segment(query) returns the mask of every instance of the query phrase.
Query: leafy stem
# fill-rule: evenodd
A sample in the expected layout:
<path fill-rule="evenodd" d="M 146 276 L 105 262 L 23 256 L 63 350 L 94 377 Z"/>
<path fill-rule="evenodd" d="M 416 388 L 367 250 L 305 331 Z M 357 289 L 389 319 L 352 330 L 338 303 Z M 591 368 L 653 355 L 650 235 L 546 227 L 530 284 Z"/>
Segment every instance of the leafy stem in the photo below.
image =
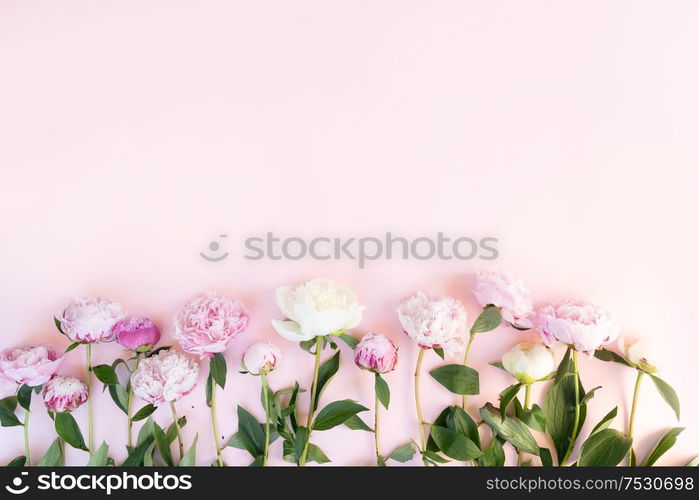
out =
<path fill-rule="evenodd" d="M 573 423 L 572 432 L 567 450 L 563 458 L 560 463 L 564 465 L 568 459 L 573 450 L 577 435 L 580 419 L 580 386 L 577 351 L 572 348 L 572 355 L 574 380 L 575 402 L 574 422 Z"/>
<path fill-rule="evenodd" d="M 307 427 L 309 435 L 306 440 L 299 462 L 299 466 L 304 466 L 306 462 L 310 439 L 310 434 L 312 426 L 314 412 L 316 405 L 316 393 L 321 357 L 323 342 L 324 340 L 322 336 L 318 336 L 316 339 L 315 359 L 313 380 L 311 390 L 311 398 L 307 421 Z"/>
<path fill-rule="evenodd" d="M 260 374 L 262 383 L 265 411 L 265 436 L 263 457 L 263 461 L 262 465 L 265 466 L 267 463 L 270 440 L 270 419 L 269 396 L 269 388 L 265 372 L 262 370 Z"/>
<path fill-rule="evenodd" d="M 414 376 L 414 385 L 415 401 L 418 425 L 420 433 L 421 447 L 421 451 L 425 452 L 427 448 L 427 442 L 424 430 L 424 420 L 420 402 L 420 379 L 421 367 L 424 356 L 425 350 L 420 348 L 416 364 Z"/>
<path fill-rule="evenodd" d="M 133 393 L 133 389 L 129 381 L 128 385 L 127 408 L 127 429 L 128 447 L 131 448 L 133 447 L 132 431 L 133 423 L 131 419 L 132 413 Z M 134 371 L 137 369 L 140 361 L 140 353 L 136 353 L 135 361 L 134 366 Z"/>
<path fill-rule="evenodd" d="M 375 423 L 374 427 L 375 447 L 376 457 L 377 461 L 377 465 L 381 465 L 383 460 L 381 456 L 380 448 L 379 429 L 379 424 L 380 416 L 379 418 L 380 406 L 380 402 L 378 392 L 375 384 Z M 376 377 L 380 376 L 377 372 Z"/>
<path fill-rule="evenodd" d="M 92 369 L 91 365 L 92 361 L 92 343 L 85 343 L 86 351 L 86 385 L 87 389 L 88 431 L 88 450 L 90 455 L 92 455 L 94 442 L 93 429 L 93 421 L 92 398 L 91 387 Z"/>
<path fill-rule="evenodd" d="M 170 401 L 169 405 L 171 410 L 177 435 L 179 451 L 179 459 L 182 460 L 184 453 L 183 438 L 182 440 L 181 429 L 178 417 L 174 403 L 174 401 Z"/>
<path fill-rule="evenodd" d="M 633 438 L 633 432 L 634 424 L 641 381 L 643 377 L 644 373 L 642 370 L 637 370 L 637 375 L 633 395 L 631 411 L 629 419 L 628 430 L 627 435 L 629 438 Z M 631 466 L 635 465 L 633 447 L 631 447 L 629 451 L 628 458 L 628 464 Z"/>
<path fill-rule="evenodd" d="M 471 348 L 472 343 L 475 337 L 475 332 L 471 332 L 469 338 L 465 351 L 464 356 L 463 362 L 463 366 L 467 366 L 469 356 Z M 463 394 L 462 397 L 462 409 L 466 412 L 467 395 Z"/>

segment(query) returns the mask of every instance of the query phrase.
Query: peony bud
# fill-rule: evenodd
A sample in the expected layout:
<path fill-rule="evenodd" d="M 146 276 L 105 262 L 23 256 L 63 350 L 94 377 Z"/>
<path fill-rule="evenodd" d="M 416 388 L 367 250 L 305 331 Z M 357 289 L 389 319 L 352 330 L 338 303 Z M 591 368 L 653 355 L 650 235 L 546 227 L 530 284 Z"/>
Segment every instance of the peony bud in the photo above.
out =
<path fill-rule="evenodd" d="M 582 352 L 590 355 L 604 344 L 616 340 L 619 334 L 619 327 L 607 311 L 595 304 L 571 301 L 564 301 L 557 304 L 550 304 L 543 307 L 537 314 L 537 325 L 544 343 L 551 346 L 559 343 L 573 347 L 577 351 Z"/>
<path fill-rule="evenodd" d="M 652 359 L 653 348 L 653 344 L 650 339 L 630 336 L 623 336 L 619 338 L 619 348 L 624 354 L 624 356 L 628 362 L 649 373 L 655 373 L 658 369 L 653 365 L 647 360 Z"/>
<path fill-rule="evenodd" d="M 191 392 L 195 387 L 199 372 L 199 366 L 194 358 L 170 349 L 161 351 L 154 355 L 141 360 L 137 368 L 131 376 L 131 383 L 135 395 L 147 402 L 156 405 L 166 402 L 174 402 Z"/>
<path fill-rule="evenodd" d="M 406 334 L 412 338 L 422 349 L 441 348 L 453 353 L 462 350 L 468 335 L 467 314 L 462 304 L 458 301 L 452 298 L 418 292 L 418 293 L 401 304 L 397 310 L 399 320 Z"/>
<path fill-rule="evenodd" d="M 281 360 L 281 352 L 280 348 L 272 343 L 266 342 L 260 342 L 252 345 L 246 350 L 243 356 L 243 366 L 250 374 L 255 375 L 265 374 L 275 369 Z"/>
<path fill-rule="evenodd" d="M 48 411 L 57 413 L 72 412 L 88 400 L 88 395 L 87 386 L 75 377 L 54 376 L 44 387 L 43 392 L 43 396 L 44 402 Z"/>
<path fill-rule="evenodd" d="M 520 382 L 526 384 L 530 384 L 547 376 L 554 370 L 554 359 L 551 351 L 541 344 L 520 343 L 516 345 L 502 356 L 502 363 L 505 369 L 511 374 Z"/>
<path fill-rule="evenodd" d="M 111 342 L 115 338 L 112 329 L 115 323 L 125 317 L 122 307 L 117 303 L 105 298 L 79 298 L 72 301 L 62 313 L 59 319 L 62 331 L 74 342 L 85 342 L 89 343 L 102 342 Z"/>
<path fill-rule="evenodd" d="M 356 347 L 354 360 L 356 365 L 360 368 L 378 373 L 386 373 L 394 370 L 397 363 L 397 349 L 394 343 L 390 339 L 383 335 L 373 333 L 369 333 L 364 336 Z"/>
<path fill-rule="evenodd" d="M 24 384 L 34 387 L 42 385 L 50 380 L 63 361 L 63 356 L 52 348 L 40 345 L 26 345 L 3 350 L 0 354 L 0 374 L 20 385 Z"/>
<path fill-rule="evenodd" d="M 112 331 L 116 337 L 118 343 L 128 349 L 138 352 L 145 352 L 151 350 L 155 344 L 157 344 L 161 337 L 160 331 L 157 325 L 151 320 L 147 318 L 132 317 L 118 321 L 113 327 Z"/>

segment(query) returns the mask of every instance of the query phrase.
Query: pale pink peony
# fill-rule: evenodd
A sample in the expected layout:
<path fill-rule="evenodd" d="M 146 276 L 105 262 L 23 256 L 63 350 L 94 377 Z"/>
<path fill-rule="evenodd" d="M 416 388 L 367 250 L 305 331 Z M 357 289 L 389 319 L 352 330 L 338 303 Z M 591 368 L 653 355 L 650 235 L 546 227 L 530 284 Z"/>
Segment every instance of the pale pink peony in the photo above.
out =
<path fill-rule="evenodd" d="M 119 321 L 113 326 L 112 330 L 116 337 L 117 342 L 124 347 L 131 350 L 141 352 L 149 350 L 160 340 L 161 334 L 157 325 L 149 318 L 131 317 L 132 318 L 123 319 Z"/>
<path fill-rule="evenodd" d="M 569 301 L 564 301 L 559 303 L 546 305 L 540 309 L 537 315 L 537 324 L 543 341 L 550 346 L 559 343 L 571 346 L 577 351 L 590 354 L 606 343 L 614 341 L 619 336 L 619 329 L 618 325 L 608 312 L 598 305 L 583 302 Z"/>
<path fill-rule="evenodd" d="M 44 384 L 52 377 L 63 361 L 63 356 L 52 348 L 40 345 L 24 345 L 3 350 L 0 354 L 0 374 L 20 385 L 24 384 L 34 387 Z"/>
<path fill-rule="evenodd" d="M 410 336 L 422 349 L 439 348 L 454 353 L 462 350 L 468 335 L 467 314 L 462 304 L 458 301 L 452 298 L 418 292 L 417 294 L 401 304 L 397 310 L 399 320 L 406 334 Z"/>
<path fill-rule="evenodd" d="M 57 413 L 72 412 L 88 400 L 88 391 L 86 385 L 76 378 L 72 377 L 59 376 L 55 376 L 44 386 L 43 395 L 44 402 L 48 411 Z"/>
<path fill-rule="evenodd" d="M 242 302 L 219 294 L 210 293 L 195 298 L 183 307 L 174 319 L 175 327 L 174 336 L 186 352 L 202 356 L 212 356 L 225 350 L 231 341 L 247 328 L 249 321 L 249 317 Z"/>
<path fill-rule="evenodd" d="M 12 380 L 6 377 L 0 373 L 0 399 L 4 398 L 11 395 L 15 393 L 17 389 L 17 384 Z"/>
<path fill-rule="evenodd" d="M 148 403 L 156 405 L 166 402 L 174 402 L 188 394 L 195 388 L 199 373 L 199 366 L 195 358 L 171 349 L 161 351 L 153 356 L 144 358 L 133 373 L 131 377 L 131 382 L 134 394 Z"/>
<path fill-rule="evenodd" d="M 252 345 L 246 350 L 243 356 L 243 366 L 251 375 L 258 375 L 261 373 L 267 373 L 275 369 L 281 360 L 281 351 L 279 347 L 272 343 L 266 342 L 260 342 Z"/>
<path fill-rule="evenodd" d="M 497 272 L 478 272 L 476 286 L 473 292 L 481 306 L 493 305 L 500 308 L 503 319 L 514 326 L 521 328 L 529 328 L 533 327 L 530 317 L 533 313 L 533 306 L 529 291 L 525 287 L 522 281 L 513 278 L 505 273 Z"/>
<path fill-rule="evenodd" d="M 62 330 L 71 340 L 90 343 L 101 342 L 110 342 L 115 340 L 115 333 L 111 330 L 115 323 L 125 317 L 124 311 L 120 304 L 105 298 L 99 297 L 95 298 L 79 298 L 74 300 L 68 305 L 59 318 Z"/>
<path fill-rule="evenodd" d="M 354 359 L 356 365 L 361 368 L 378 373 L 386 373 L 394 370 L 397 363 L 397 349 L 394 343 L 387 337 L 381 334 L 367 333 L 362 338 L 356 347 Z"/>

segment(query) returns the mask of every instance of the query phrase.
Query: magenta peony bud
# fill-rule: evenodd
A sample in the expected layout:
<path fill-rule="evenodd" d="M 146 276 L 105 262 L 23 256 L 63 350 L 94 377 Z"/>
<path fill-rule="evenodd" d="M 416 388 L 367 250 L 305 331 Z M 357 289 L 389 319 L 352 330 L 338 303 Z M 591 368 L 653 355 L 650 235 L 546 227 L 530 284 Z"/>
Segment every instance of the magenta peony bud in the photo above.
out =
<path fill-rule="evenodd" d="M 496 272 L 478 272 L 474 294 L 482 307 L 493 305 L 499 307 L 504 321 L 521 328 L 532 328 L 530 317 L 533 313 L 533 306 L 530 294 L 522 282 L 504 273 Z"/>
<path fill-rule="evenodd" d="M 615 340 L 619 334 L 619 327 L 607 311 L 598 305 L 572 301 L 564 301 L 557 304 L 549 304 L 540 309 L 537 315 L 537 324 L 543 341 L 550 346 L 560 343 L 573 347 L 576 351 L 591 354 L 604 344 Z"/>
<path fill-rule="evenodd" d="M 40 345 L 24 345 L 3 350 L 0 354 L 0 374 L 20 385 L 24 384 L 34 387 L 39 386 L 49 381 L 63 361 L 63 356 L 52 348 Z"/>
<path fill-rule="evenodd" d="M 241 301 L 217 294 L 211 293 L 197 297 L 184 306 L 174 319 L 175 327 L 174 336 L 186 352 L 202 356 L 212 356 L 225 350 L 231 341 L 247 328 L 249 321 L 249 317 Z"/>
<path fill-rule="evenodd" d="M 274 344 L 267 342 L 260 342 L 252 345 L 246 350 L 243 356 L 243 366 L 251 375 L 258 375 L 262 373 L 267 373 L 275 369 L 281 360 L 281 351 L 279 347 Z"/>
<path fill-rule="evenodd" d="M 199 365 L 195 359 L 182 353 L 172 350 L 162 350 L 158 354 L 142 359 L 130 378 L 134 394 L 148 403 L 156 405 L 166 402 L 174 402 L 188 394 L 195 388 L 199 372 Z"/>
<path fill-rule="evenodd" d="M 48 411 L 58 413 L 71 412 L 87 401 L 88 397 L 87 386 L 75 377 L 54 376 L 44 387 L 43 394 L 44 402 Z"/>
<path fill-rule="evenodd" d="M 145 352 L 150 350 L 161 339 L 161 334 L 157 325 L 151 320 L 147 318 L 132 317 L 118 321 L 112 329 L 118 343 L 128 349 L 139 352 Z"/>
<path fill-rule="evenodd" d="M 369 333 L 364 336 L 356 347 L 354 361 L 358 367 L 377 373 L 386 373 L 394 370 L 397 363 L 397 349 L 392 341 L 383 335 L 373 333 Z"/>
<path fill-rule="evenodd" d="M 467 314 L 462 304 L 458 301 L 452 298 L 418 292 L 418 293 L 401 304 L 397 310 L 399 320 L 406 334 L 412 338 L 422 349 L 440 348 L 453 353 L 462 350 L 469 330 L 467 324 Z"/>
<path fill-rule="evenodd" d="M 120 305 L 108 299 L 107 298 L 79 298 L 72 301 L 62 313 L 59 319 L 63 332 L 73 341 L 92 343 L 99 342 L 112 342 L 115 338 L 112 328 L 115 323 L 125 317 L 124 311 Z"/>

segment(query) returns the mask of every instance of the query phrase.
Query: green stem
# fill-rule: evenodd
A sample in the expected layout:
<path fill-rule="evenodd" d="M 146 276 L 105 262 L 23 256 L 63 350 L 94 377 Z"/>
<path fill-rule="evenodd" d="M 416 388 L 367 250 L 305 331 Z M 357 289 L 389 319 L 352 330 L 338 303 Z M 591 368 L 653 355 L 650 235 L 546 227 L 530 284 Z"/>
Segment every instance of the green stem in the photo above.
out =
<path fill-rule="evenodd" d="M 420 403 L 420 377 L 421 367 L 424 356 L 425 350 L 421 348 L 420 349 L 417 360 L 414 376 L 414 383 L 415 403 L 421 442 L 422 452 L 426 451 L 427 446 L 427 442 L 424 430 L 424 422 L 423 415 Z"/>
<path fill-rule="evenodd" d="M 377 465 L 381 465 L 382 459 L 380 450 L 379 427 L 379 423 L 380 403 L 377 392 L 375 395 L 375 424 L 374 428 L 375 440 L 375 448 L 377 463 Z"/>
<path fill-rule="evenodd" d="M 221 450 L 219 442 L 217 421 L 216 414 L 216 400 L 217 384 L 212 380 L 211 409 L 212 425 L 214 442 L 217 455 L 217 461 L 219 468 L 224 466 L 222 458 Z"/>
<path fill-rule="evenodd" d="M 472 343 L 475 337 L 475 333 L 471 333 L 466 348 L 464 355 L 463 364 L 463 366 L 467 366 L 467 364 L 471 348 Z M 463 395 L 462 398 L 462 409 L 466 412 L 467 395 Z"/>
<path fill-rule="evenodd" d="M 263 394 L 264 399 L 265 419 L 265 439 L 263 459 L 263 466 L 267 465 L 268 454 L 270 439 L 270 419 L 269 396 L 269 388 L 267 380 L 266 375 L 264 371 L 260 373 L 262 382 Z"/>
<path fill-rule="evenodd" d="M 311 400 L 307 420 L 307 428 L 308 436 L 305 443 L 302 454 L 299 461 L 299 466 L 304 466 L 306 462 L 310 439 L 310 436 L 316 404 L 316 393 L 320 364 L 323 342 L 323 337 L 319 335 L 316 339 L 316 349 L 315 356 L 314 373 L 311 391 Z"/>
<path fill-rule="evenodd" d="M 630 438 L 633 438 L 633 431 L 636 412 L 639 393 L 640 386 L 644 373 L 643 371 L 637 370 L 638 372 L 635 384 L 633 395 L 631 413 L 630 413 L 627 436 Z M 635 465 L 634 461 L 634 456 L 633 447 L 631 447 L 629 451 L 628 458 L 628 465 L 633 466 Z"/>
<path fill-rule="evenodd" d="M 86 343 L 86 379 L 87 392 L 88 396 L 87 402 L 88 420 L 88 450 L 91 457 L 94 447 L 93 418 L 91 385 L 92 371 L 91 362 L 92 364 L 92 344 Z"/>
<path fill-rule="evenodd" d="M 580 387 L 578 363 L 577 352 L 576 350 L 572 350 L 572 357 L 574 369 L 575 397 L 575 407 L 574 422 L 569 445 L 567 450 L 563 458 L 559 464 L 564 466 L 573 450 L 577 436 L 580 418 L 580 396 L 579 391 Z"/>
<path fill-rule="evenodd" d="M 131 419 L 132 415 L 133 391 L 130 381 L 129 380 L 128 387 L 127 412 L 127 429 L 128 447 L 131 448 L 133 447 L 132 431 L 133 423 Z M 134 365 L 134 371 L 137 369 L 140 361 L 140 353 L 136 353 L 136 359 Z"/>
<path fill-rule="evenodd" d="M 178 442 L 179 450 L 179 455 L 180 461 L 184 455 L 184 448 L 180 425 L 179 426 L 179 421 L 175 406 L 173 400 L 169 404 L 174 419 L 174 423 L 177 433 Z"/>
<path fill-rule="evenodd" d="M 529 410 L 531 391 L 531 384 L 526 384 L 525 387 L 525 398 L 524 405 L 523 409 L 525 412 Z M 518 452 L 518 460 L 517 464 L 519 467 L 522 463 L 522 453 L 519 449 Z"/>
<path fill-rule="evenodd" d="M 29 423 L 30 411 L 25 409 L 24 420 L 24 443 L 26 462 L 26 467 L 31 465 L 30 453 L 29 440 Z"/>

